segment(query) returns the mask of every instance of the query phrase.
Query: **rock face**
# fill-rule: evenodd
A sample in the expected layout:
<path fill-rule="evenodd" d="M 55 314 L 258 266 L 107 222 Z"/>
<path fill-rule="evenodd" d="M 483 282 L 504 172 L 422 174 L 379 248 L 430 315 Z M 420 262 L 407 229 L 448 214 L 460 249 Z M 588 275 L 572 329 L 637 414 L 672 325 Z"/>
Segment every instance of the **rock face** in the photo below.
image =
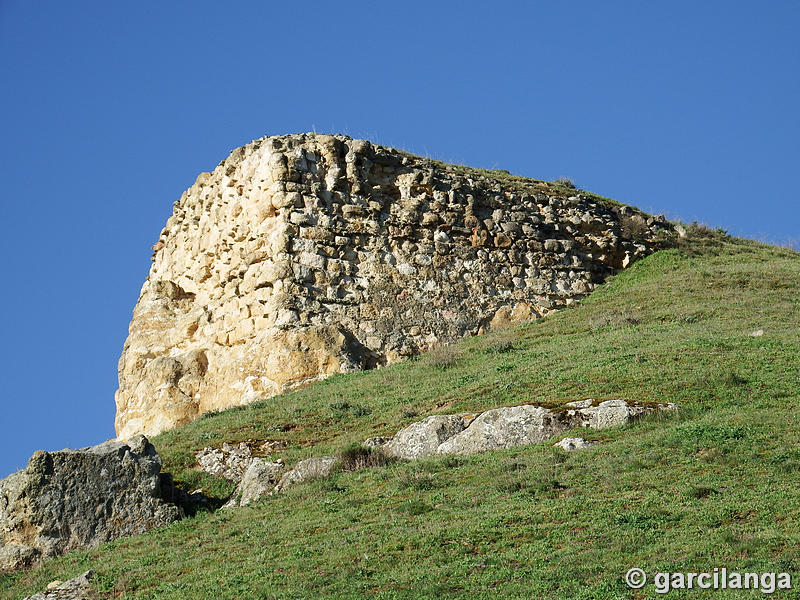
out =
<path fill-rule="evenodd" d="M 31 458 L 26 468 L 0 481 L 0 566 L 4 571 L 26 566 L 40 558 L 58 555 L 73 549 L 91 547 L 124 536 L 139 534 L 174 521 L 182 516 L 181 509 L 162 501 L 160 475 L 161 461 L 154 448 L 144 436 L 138 436 L 126 442 L 113 441 L 85 449 L 50 452 L 37 451 Z"/>
<path fill-rule="evenodd" d="M 341 136 L 303 134 L 260 139 L 236 150 L 211 173 L 202 173 L 177 203 L 154 248 L 153 264 L 136 306 L 119 364 L 116 427 L 120 439 L 139 433 L 151 435 L 192 420 L 205 412 L 250 403 L 337 373 L 384 364 L 485 329 L 502 327 L 532 319 L 587 295 L 609 275 L 654 250 L 657 238 L 673 231 L 667 222 L 577 191 L 500 172 L 455 167 Z"/>

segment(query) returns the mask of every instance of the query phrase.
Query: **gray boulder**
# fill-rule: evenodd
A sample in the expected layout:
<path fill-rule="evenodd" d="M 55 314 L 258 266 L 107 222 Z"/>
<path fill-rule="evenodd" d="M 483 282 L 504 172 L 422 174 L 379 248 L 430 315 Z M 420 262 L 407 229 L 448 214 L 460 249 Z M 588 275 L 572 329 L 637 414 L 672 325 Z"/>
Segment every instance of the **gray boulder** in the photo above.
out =
<path fill-rule="evenodd" d="M 36 558 L 55 556 L 77 548 L 89 548 L 120 537 L 138 534 L 172 522 L 183 516 L 181 509 L 163 501 L 161 487 L 161 460 L 154 448 L 144 436 L 137 436 L 126 442 L 112 441 L 79 450 L 68 449 L 56 452 L 37 451 L 30 459 L 26 468 L 0 481 L 0 564 L 3 570 L 11 570 L 30 565 Z"/>
<path fill-rule="evenodd" d="M 330 476 L 337 462 L 337 458 L 332 456 L 324 456 L 306 459 L 300 462 L 291 470 L 285 473 L 275 487 L 274 492 L 278 492 L 291 485 Z"/>
<path fill-rule="evenodd" d="M 436 450 L 436 454 L 471 454 L 490 450 L 508 448 L 541 442 L 572 428 L 571 421 L 545 408 L 529 405 L 503 407 L 486 411 L 476 418 L 467 428 L 440 444 Z"/>
<path fill-rule="evenodd" d="M 436 415 L 430 416 L 401 430 L 388 442 L 382 446 L 385 453 L 390 456 L 407 459 L 416 459 L 436 454 L 438 449 L 442 443 L 464 431 L 475 418 L 475 415 L 466 413 L 451 415 Z"/>
<path fill-rule="evenodd" d="M 25 598 L 24 600 L 95 600 L 99 598 L 91 586 L 91 580 L 94 576 L 94 572 L 90 570 L 79 576 L 62 583 L 60 582 L 53 582 L 58 585 L 48 585 L 48 589 L 44 592 Z"/>
<path fill-rule="evenodd" d="M 604 401 L 593 407 L 594 400 L 589 399 L 581 401 L 567 403 L 578 410 L 568 411 L 569 416 L 577 416 L 581 421 L 573 426 L 582 426 L 594 429 L 602 429 L 627 424 L 647 413 L 652 412 L 657 408 L 646 406 L 629 405 L 624 400 L 618 399 Z M 673 404 L 657 405 L 658 410 L 675 410 L 678 408 Z"/>
<path fill-rule="evenodd" d="M 568 452 L 590 448 L 596 444 L 592 443 L 582 438 L 566 437 L 553 445 L 562 449 L 567 452 Z"/>
<path fill-rule="evenodd" d="M 526 405 L 499 408 L 486 411 L 477 416 L 468 413 L 453 415 L 436 415 L 428 417 L 401 430 L 392 438 L 371 438 L 366 442 L 371 447 L 380 446 L 387 455 L 408 459 L 414 459 L 437 454 L 471 454 L 491 450 L 508 448 L 542 442 L 577 427 L 600 429 L 627 424 L 648 412 L 678 410 L 674 404 L 666 404 L 642 406 L 630 405 L 623 400 L 609 400 L 598 403 L 593 399 L 569 402 L 564 410 L 551 410 L 540 406 Z"/>
<path fill-rule="evenodd" d="M 252 460 L 231 498 L 222 508 L 238 506 L 244 506 L 257 499 L 272 492 L 280 478 L 284 468 L 283 463 L 271 462 L 256 458 Z"/>

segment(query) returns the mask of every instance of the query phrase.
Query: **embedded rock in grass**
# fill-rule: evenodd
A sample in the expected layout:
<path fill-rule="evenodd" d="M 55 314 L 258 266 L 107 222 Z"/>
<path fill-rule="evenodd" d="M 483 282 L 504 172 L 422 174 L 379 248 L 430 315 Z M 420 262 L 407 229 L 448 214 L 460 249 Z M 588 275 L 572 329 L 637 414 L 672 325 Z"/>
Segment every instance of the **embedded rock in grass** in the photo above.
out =
<path fill-rule="evenodd" d="M 435 454 L 442 443 L 465 430 L 475 418 L 474 414 L 464 413 L 453 415 L 436 415 L 430 416 L 401 430 L 387 443 L 382 446 L 383 451 L 390 456 L 407 459 L 421 458 Z"/>
<path fill-rule="evenodd" d="M 252 453 L 248 445 L 244 442 L 235 445 L 225 442 L 221 449 L 207 447 L 197 452 L 195 456 L 200 470 L 215 476 L 237 482 L 241 480 L 244 474 L 253 461 Z"/>
<path fill-rule="evenodd" d="M 652 412 L 657 409 L 661 411 L 670 411 L 678 409 L 674 404 L 660 404 L 656 407 L 631 405 L 620 399 L 609 400 L 601 402 L 596 406 L 592 406 L 594 400 L 588 399 L 566 404 L 578 410 L 568 411 L 568 415 L 577 415 L 581 421 L 573 426 L 583 426 L 595 429 L 602 429 L 626 424 L 645 414 Z"/>
<path fill-rule="evenodd" d="M 54 582 L 48 585 L 46 591 L 26 598 L 23 600 L 94 600 L 98 598 L 96 593 L 91 586 L 91 580 L 94 576 L 94 572 L 90 570 L 77 577 L 64 582 Z"/>
<path fill-rule="evenodd" d="M 542 442 L 576 427 L 586 427 L 600 429 L 626 424 L 645 414 L 655 411 L 672 411 L 678 408 L 673 404 L 661 404 L 654 406 L 644 406 L 630 405 L 623 400 L 607 400 L 595 405 L 595 399 L 567 402 L 567 410 L 554 411 L 540 406 L 524 405 L 492 409 L 479 414 L 436 415 L 430 416 L 401 430 L 392 438 L 369 438 L 364 445 L 380 446 L 386 454 L 400 458 L 413 459 L 438 454 L 471 454 L 490 450 L 508 448 Z"/>
<path fill-rule="evenodd" d="M 67 449 L 56 452 L 37 451 L 30 459 L 26 468 L 0 481 L 0 555 L 5 571 L 26 566 L 36 558 L 31 549 L 43 557 L 59 555 L 77 548 L 88 548 L 124 536 L 139 534 L 183 517 L 181 509 L 164 501 L 161 488 L 161 460 L 154 448 L 143 435 L 127 441 L 111 441 L 92 447 L 77 450 Z"/>
<path fill-rule="evenodd" d="M 364 441 L 362 445 L 366 448 L 376 448 L 383 447 L 390 442 L 394 438 L 391 436 L 377 436 L 368 438 Z"/>
<path fill-rule="evenodd" d="M 337 462 L 337 458 L 332 456 L 324 456 L 322 457 L 309 458 L 299 462 L 294 468 L 283 475 L 278 483 L 273 491 L 278 492 L 291 485 L 329 476 L 332 472 Z"/>
<path fill-rule="evenodd" d="M 483 413 L 461 432 L 451 437 L 439 445 L 435 452 L 439 454 L 471 454 L 491 450 L 532 444 L 541 442 L 572 428 L 570 420 L 542 407 L 527 405 L 504 407 L 487 411 Z"/>
<path fill-rule="evenodd" d="M 256 457 L 270 454 L 284 450 L 287 446 L 286 442 L 278 440 L 251 440 L 236 443 L 224 442 L 221 448 L 206 447 L 195 453 L 199 470 L 203 471 L 217 477 L 223 478 L 236 483 L 241 481 L 246 471 L 257 458 Z M 277 459 L 276 463 L 281 463 L 283 459 Z"/>
<path fill-rule="evenodd" d="M 577 427 L 583 426 L 598 429 L 624 424 L 646 413 L 658 410 L 678 410 L 674 404 L 651 406 L 631 406 L 622 400 L 608 400 L 594 406 L 593 398 L 568 403 L 569 409 L 556 411 L 533 405 L 524 405 L 492 409 L 477 415 L 466 413 L 450 415 L 432 415 L 401 430 L 393 437 L 370 437 L 362 444 L 366 448 L 379 448 L 386 456 L 407 459 L 417 459 L 439 454 L 470 454 L 539 443 Z M 326 456 L 303 460 L 274 483 L 283 465 L 255 459 L 226 507 L 244 505 L 266 494 L 276 493 L 290 485 L 329 476 L 339 461 L 334 457 Z M 568 451 L 588 448 L 595 445 L 581 438 L 565 438 L 554 445 Z"/>
<path fill-rule="evenodd" d="M 568 452 L 572 451 L 585 449 L 593 447 L 595 444 L 582 438 L 567 437 L 554 444 L 555 447 L 558 447 Z"/>
<path fill-rule="evenodd" d="M 252 459 L 239 484 L 230 499 L 223 507 L 245 506 L 251 502 L 273 491 L 284 469 L 284 464 L 277 462 L 270 462 L 258 458 Z"/>

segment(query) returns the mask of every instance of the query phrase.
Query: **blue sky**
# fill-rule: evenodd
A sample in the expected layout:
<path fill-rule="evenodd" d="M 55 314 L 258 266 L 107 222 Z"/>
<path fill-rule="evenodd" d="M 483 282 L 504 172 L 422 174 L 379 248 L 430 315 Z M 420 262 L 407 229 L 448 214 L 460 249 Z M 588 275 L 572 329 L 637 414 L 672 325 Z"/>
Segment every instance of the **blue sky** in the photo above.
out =
<path fill-rule="evenodd" d="M 0 224 L 4 274 L 0 299 L 2 406 L 0 421 L 0 477 L 24 466 L 33 450 L 89 445 L 112 437 L 117 364 L 133 308 L 150 264 L 151 248 L 180 193 L 236 147 L 263 135 L 310 131 L 344 133 L 448 161 L 546 179 L 569 176 L 582 188 L 676 218 L 705 222 L 739 235 L 783 243 L 800 240 L 796 177 L 800 163 L 800 2 L 496 2 L 490 3 L 143 2 L 0 0 Z"/>

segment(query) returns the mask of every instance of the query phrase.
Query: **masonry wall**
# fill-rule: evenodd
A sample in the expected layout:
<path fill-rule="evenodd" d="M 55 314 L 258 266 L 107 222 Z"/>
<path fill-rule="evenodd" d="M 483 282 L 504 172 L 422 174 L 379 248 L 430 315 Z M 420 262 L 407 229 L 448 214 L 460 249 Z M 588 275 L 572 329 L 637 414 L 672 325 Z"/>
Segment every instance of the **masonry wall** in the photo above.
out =
<path fill-rule="evenodd" d="M 154 248 L 153 264 L 136 306 L 120 362 L 116 426 L 120 438 L 139 433 L 151 435 L 189 421 L 208 411 L 248 403 L 342 372 L 386 364 L 467 335 L 536 318 L 585 296 L 608 276 L 651 251 L 672 232 L 666 221 L 559 185 L 439 163 L 345 137 L 309 134 L 263 138 L 236 150 L 211 173 L 202 173 L 177 203 Z"/>

